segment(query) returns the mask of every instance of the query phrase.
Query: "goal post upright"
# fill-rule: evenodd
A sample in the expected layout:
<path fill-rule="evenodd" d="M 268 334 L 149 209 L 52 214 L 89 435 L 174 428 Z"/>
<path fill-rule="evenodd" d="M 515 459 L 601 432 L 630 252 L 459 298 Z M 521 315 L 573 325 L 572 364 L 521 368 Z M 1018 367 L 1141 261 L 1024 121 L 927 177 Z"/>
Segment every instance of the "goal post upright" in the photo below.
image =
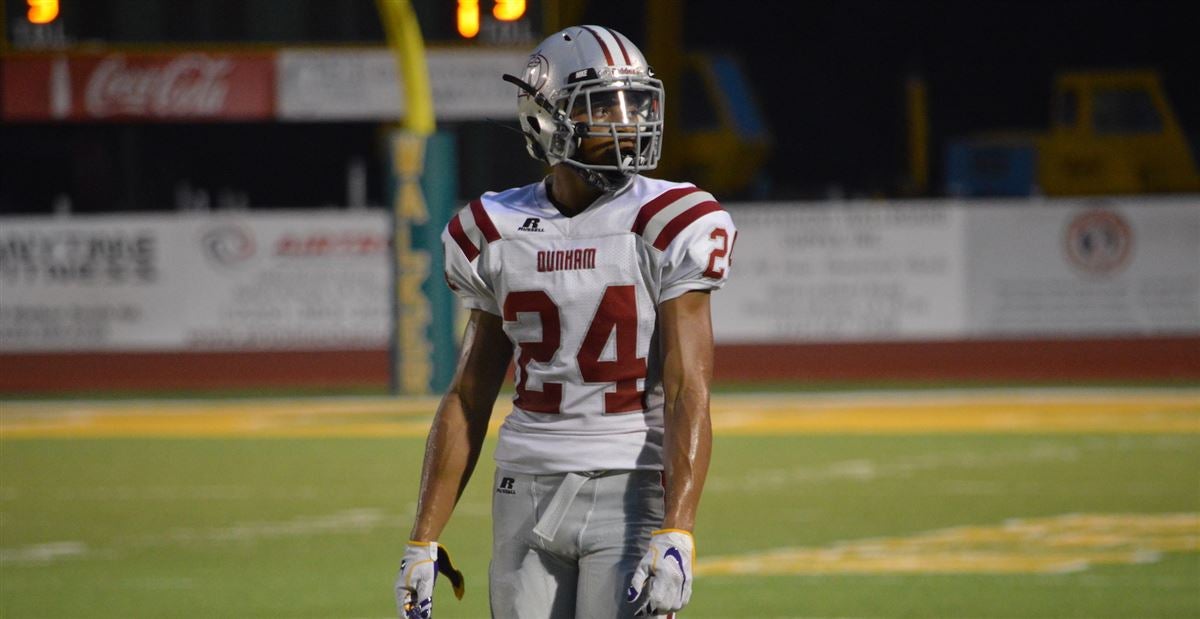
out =
<path fill-rule="evenodd" d="M 456 354 L 454 304 L 452 295 L 442 281 L 443 263 L 440 239 L 441 228 L 452 212 L 457 196 L 457 174 L 453 135 L 438 132 L 423 38 L 410 0 L 375 0 L 394 60 L 404 108 L 400 125 L 387 132 L 388 194 L 392 224 L 392 277 L 389 382 L 392 395 L 421 395 L 444 390 L 452 378 Z"/>

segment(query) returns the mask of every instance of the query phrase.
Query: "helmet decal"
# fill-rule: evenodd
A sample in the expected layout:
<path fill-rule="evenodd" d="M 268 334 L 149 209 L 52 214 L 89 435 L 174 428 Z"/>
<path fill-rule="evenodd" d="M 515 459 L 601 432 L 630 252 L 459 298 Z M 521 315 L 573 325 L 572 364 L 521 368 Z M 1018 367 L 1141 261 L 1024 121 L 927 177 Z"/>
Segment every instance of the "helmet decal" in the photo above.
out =
<path fill-rule="evenodd" d="M 533 88 L 534 91 L 541 91 L 545 85 L 549 78 L 549 62 L 544 56 L 539 53 L 534 53 L 529 59 L 524 74 L 524 81 Z M 518 93 L 519 97 L 527 97 L 530 95 L 523 90 Z"/>

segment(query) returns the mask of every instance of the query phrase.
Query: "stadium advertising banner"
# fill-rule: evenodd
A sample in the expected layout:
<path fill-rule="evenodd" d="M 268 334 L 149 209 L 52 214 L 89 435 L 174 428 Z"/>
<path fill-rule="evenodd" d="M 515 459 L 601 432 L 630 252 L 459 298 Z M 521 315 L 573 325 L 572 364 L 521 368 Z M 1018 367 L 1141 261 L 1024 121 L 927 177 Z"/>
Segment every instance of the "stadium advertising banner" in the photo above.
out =
<path fill-rule="evenodd" d="M 893 207 L 861 204 L 799 208 L 789 204 L 770 205 L 732 205 L 728 208 L 739 230 L 733 258 L 733 273 L 726 288 L 712 296 L 715 336 L 721 343 L 781 343 L 785 342 L 956 338 L 963 336 L 965 323 L 962 260 L 963 210 L 934 205 Z"/>
<path fill-rule="evenodd" d="M 397 68 L 393 54 L 385 49 L 351 50 L 312 50 L 291 49 L 281 51 L 278 56 L 278 115 L 281 120 L 390 120 L 401 117 L 404 109 L 403 90 L 397 79 Z M 436 115 L 439 120 L 480 120 L 488 118 L 507 118 L 512 114 L 516 89 L 499 78 L 503 73 L 520 73 L 527 59 L 526 52 L 473 49 L 430 49 L 426 55 Z"/>
<path fill-rule="evenodd" d="M 1200 333 L 1200 199 L 1159 199 L 1140 197 L 1124 199 L 1055 200 L 1052 205 L 1025 201 L 974 203 L 968 209 L 966 236 L 968 329 L 973 336 L 1024 336 L 1074 334 L 1166 335 Z"/>
<path fill-rule="evenodd" d="M 274 118 L 274 66 L 271 54 L 259 53 L 238 54 L 190 52 L 169 54 L 125 53 L 22 56 L 6 58 L 3 62 L 2 116 L 6 121 L 185 120 L 256 120 Z"/>
<path fill-rule="evenodd" d="M 0 352 L 168 350 L 378 349 L 387 347 L 389 329 L 387 216 L 380 212 L 325 212 L 321 213 L 42 218 L 6 217 L 0 237 Z"/>
<path fill-rule="evenodd" d="M 1125 198 L 1118 200 L 1086 200 L 889 203 L 726 205 L 739 228 L 729 285 L 712 296 L 715 337 L 719 344 L 757 344 L 1183 335 L 1200 334 L 1200 208 L 1194 199 Z M 0 353 L 45 351 L 382 350 L 388 347 L 390 329 L 388 219 L 382 210 L 84 217 L 7 217 L 0 220 Z"/>

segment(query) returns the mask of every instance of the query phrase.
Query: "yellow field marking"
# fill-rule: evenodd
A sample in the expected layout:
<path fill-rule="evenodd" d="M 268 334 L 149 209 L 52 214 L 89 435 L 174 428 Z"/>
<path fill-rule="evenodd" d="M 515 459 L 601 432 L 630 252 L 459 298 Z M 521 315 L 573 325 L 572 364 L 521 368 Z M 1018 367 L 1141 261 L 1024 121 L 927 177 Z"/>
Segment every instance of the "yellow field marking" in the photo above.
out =
<path fill-rule="evenodd" d="M 777 399 L 732 398 L 728 400 L 714 399 L 714 430 L 724 434 L 833 433 L 1026 432 L 1088 432 L 1147 433 L 1200 432 L 1200 392 L 1155 393 L 1111 391 L 1104 394 L 1056 392 L 1041 395 L 1014 391 L 1006 395 L 985 392 L 978 394 L 955 392 L 948 394 L 925 394 L 924 398 L 908 394 L 897 394 L 884 398 L 873 396 L 833 400 L 806 400 L 802 397 L 790 402 Z"/>
<path fill-rule="evenodd" d="M 249 436 L 421 436 L 428 432 L 429 422 L 438 402 L 431 398 L 349 398 L 345 399 L 257 400 L 124 403 L 9 403 L 0 408 L 0 438 L 161 436 L 184 437 Z"/>
<path fill-rule="evenodd" d="M 1078 571 L 1100 564 L 1138 564 L 1158 561 L 1165 552 L 1200 552 L 1200 513 L 1171 514 L 1071 514 L 1047 518 L 1009 521 L 999 525 L 962 527 L 932 531 L 908 537 L 857 540 L 816 548 L 796 548 L 701 559 L 697 564 L 698 575 L 789 575 L 846 573 L 1060 573 Z"/>
<path fill-rule="evenodd" d="M 1072 390 L 947 391 L 852 394 L 771 394 L 717 395 L 712 401 L 714 431 L 720 435 L 772 435 L 832 433 L 905 434 L 948 432 L 1008 433 L 1093 432 L 1134 433 L 1200 433 L 1200 390 Z M 0 438 L 165 436 L 174 437 L 275 436 L 281 437 L 362 436 L 424 437 L 439 400 L 433 398 L 314 398 L 310 399 L 114 402 L 0 402 Z M 493 410 L 493 431 L 511 406 L 503 397 Z"/>

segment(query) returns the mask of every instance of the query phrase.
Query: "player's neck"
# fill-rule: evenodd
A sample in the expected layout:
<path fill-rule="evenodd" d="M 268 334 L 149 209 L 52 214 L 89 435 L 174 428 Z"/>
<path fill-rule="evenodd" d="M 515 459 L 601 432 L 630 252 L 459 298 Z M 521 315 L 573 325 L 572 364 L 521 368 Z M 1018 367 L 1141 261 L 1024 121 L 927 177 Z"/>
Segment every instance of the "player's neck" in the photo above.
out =
<path fill-rule="evenodd" d="M 565 216 L 571 217 L 580 213 L 602 196 L 603 192 L 585 181 L 582 176 L 567 166 L 561 164 L 553 167 L 550 175 L 547 179 L 547 196 L 553 205 Z"/>

